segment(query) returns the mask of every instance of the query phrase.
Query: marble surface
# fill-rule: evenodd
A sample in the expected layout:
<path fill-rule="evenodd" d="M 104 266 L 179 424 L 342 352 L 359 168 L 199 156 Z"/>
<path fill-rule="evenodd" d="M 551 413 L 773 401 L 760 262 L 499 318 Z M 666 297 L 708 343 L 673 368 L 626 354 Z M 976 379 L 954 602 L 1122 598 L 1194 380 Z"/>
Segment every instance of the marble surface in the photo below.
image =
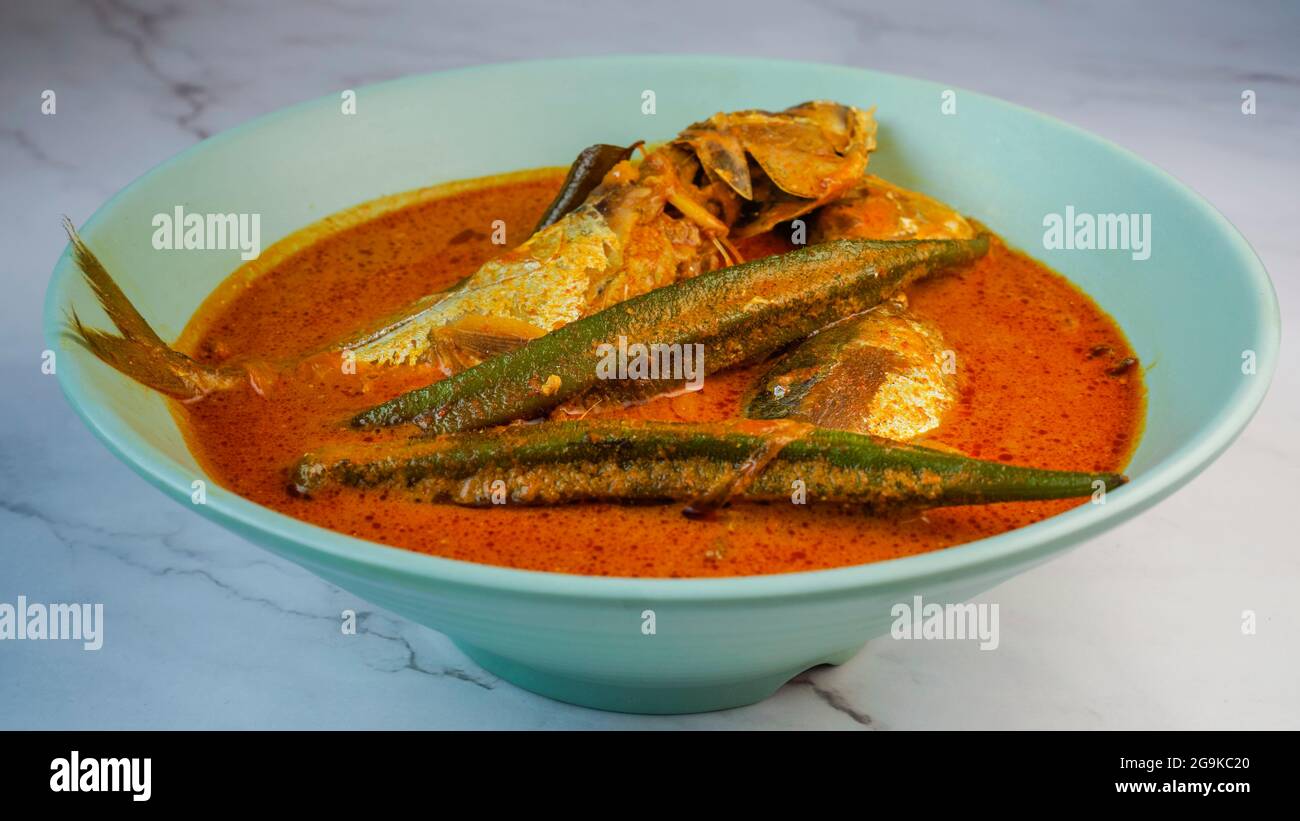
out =
<path fill-rule="evenodd" d="M 1300 390 L 1291 307 L 1300 299 L 1300 252 L 1296 246 L 1297 122 L 1300 117 L 1300 9 L 1286 3 L 866 4 L 836 0 L 801 3 L 580 3 L 565 11 L 534 3 L 304 2 L 13 2 L 0 5 L 0 415 L 0 600 L 103 601 L 107 615 L 105 648 L 93 653 L 67 642 L 0 642 L 0 728 L 170 727 L 585 728 L 1085 728 L 1300 727 L 1299 558 L 1293 517 L 1300 476 Z M 50 269 L 64 246 L 58 215 L 81 222 L 112 194 L 158 162 L 209 135 L 288 104 L 403 74 L 518 58 L 640 52 L 713 52 L 839 62 L 951 82 L 1051 113 L 1116 141 L 1170 171 L 1212 201 L 1250 240 L 1277 283 L 1287 338 L 1271 395 L 1237 444 L 1204 474 L 1152 512 L 980 597 L 1001 604 L 1002 646 L 982 653 L 971 642 L 873 642 L 847 665 L 803 675 L 763 704 L 710 715 L 657 718 L 607 714 L 559 704 L 518 689 L 477 669 L 441 635 L 379 611 L 166 500 L 92 439 L 41 367 L 40 307 Z M 337 614 L 347 607 L 365 613 L 358 637 L 340 636 Z M 57 116 L 40 115 L 40 94 L 57 89 Z M 1242 635 L 1241 613 L 1249 608 L 1259 616 L 1256 635 Z M 1239 112 L 1243 89 L 1257 92 L 1257 115 Z"/>

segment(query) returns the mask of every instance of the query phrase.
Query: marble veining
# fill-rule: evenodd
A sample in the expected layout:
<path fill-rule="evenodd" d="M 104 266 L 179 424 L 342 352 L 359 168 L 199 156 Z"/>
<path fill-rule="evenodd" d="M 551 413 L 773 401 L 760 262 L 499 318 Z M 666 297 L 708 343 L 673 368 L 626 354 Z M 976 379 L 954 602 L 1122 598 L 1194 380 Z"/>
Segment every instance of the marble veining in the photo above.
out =
<path fill-rule="evenodd" d="M 608 3 L 596 14 L 527 3 L 357 3 L 58 0 L 0 6 L 0 224 L 2 228 L 0 338 L 0 597 L 105 603 L 105 647 L 94 653 L 60 642 L 0 642 L 0 727 L 316 727 L 577 728 L 1300 727 L 1295 597 L 1300 575 L 1290 516 L 1300 478 L 1300 371 L 1287 341 L 1270 398 L 1236 445 L 1207 472 L 1153 511 L 980 597 L 1002 607 L 1002 647 L 983 654 L 971 643 L 875 641 L 846 665 L 807 671 L 761 705 L 701 716 L 649 717 L 606 714 L 553 702 L 515 688 L 474 666 L 446 637 L 387 614 L 167 501 L 110 455 L 79 422 L 41 366 L 40 309 L 48 274 L 64 245 L 58 215 L 81 222 L 114 192 L 160 161 L 205 137 L 287 104 L 403 74 L 513 59 L 616 53 L 707 52 L 838 62 L 950 82 L 1048 112 L 1117 141 L 1186 181 L 1223 211 L 1254 245 L 1276 282 L 1288 337 L 1298 285 L 1294 232 L 1300 73 L 1295 54 L 1300 12 L 1283 4 L 1155 3 L 939 3 L 866 7 L 844 0 L 704 5 L 670 0 L 656 4 L 655 25 L 627 26 Z M 1246 608 L 1258 613 L 1258 634 L 1243 637 L 1239 623 Z M 1245 88 L 1257 92 L 1257 115 L 1242 116 L 1239 97 Z M 39 111 L 44 89 L 57 91 L 57 115 Z M 343 610 L 356 612 L 356 636 L 339 631 Z"/>

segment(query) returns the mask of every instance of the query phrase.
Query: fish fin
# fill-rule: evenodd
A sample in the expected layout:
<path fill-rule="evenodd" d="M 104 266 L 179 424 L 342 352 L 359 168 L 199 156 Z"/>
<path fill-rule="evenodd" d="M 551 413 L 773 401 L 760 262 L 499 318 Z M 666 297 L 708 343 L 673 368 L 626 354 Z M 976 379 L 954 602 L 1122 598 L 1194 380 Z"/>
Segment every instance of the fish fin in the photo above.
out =
<path fill-rule="evenodd" d="M 449 358 L 465 363 L 474 364 L 488 358 L 517 349 L 546 333 L 544 329 L 523 321 L 507 318 L 476 315 L 468 315 L 434 331 L 436 349 L 445 362 Z"/>
<path fill-rule="evenodd" d="M 72 339 L 105 363 L 141 384 L 172 397 L 188 401 L 200 398 L 213 390 L 231 386 L 244 377 L 243 369 L 215 367 L 204 365 L 167 346 L 128 299 L 100 261 L 83 242 L 66 216 L 64 226 L 73 247 L 74 261 L 120 334 L 86 327 L 74 310 L 69 310 L 66 331 Z"/>

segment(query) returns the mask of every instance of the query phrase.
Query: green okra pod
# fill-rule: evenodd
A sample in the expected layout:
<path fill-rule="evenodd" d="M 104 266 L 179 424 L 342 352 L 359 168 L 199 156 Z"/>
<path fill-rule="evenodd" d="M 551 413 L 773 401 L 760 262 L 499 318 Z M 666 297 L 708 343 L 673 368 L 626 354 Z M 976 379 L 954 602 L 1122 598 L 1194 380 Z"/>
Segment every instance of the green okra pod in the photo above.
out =
<path fill-rule="evenodd" d="M 643 144 L 639 141 L 627 147 L 604 144 L 595 144 L 581 151 L 570 167 L 560 189 L 534 229 L 534 233 L 550 226 L 582 204 L 590 193 L 599 185 L 607 172 L 620 162 L 630 158 L 637 147 Z"/>
<path fill-rule="evenodd" d="M 451 377 L 407 393 L 354 417 L 355 426 L 387 426 L 411 421 L 434 434 L 482 428 L 537 417 L 575 397 L 637 398 L 652 390 L 678 388 L 682 382 L 603 379 L 598 376 L 603 347 L 626 341 L 648 345 L 702 345 L 704 374 L 762 358 L 835 321 L 873 307 L 910 282 L 942 268 L 973 261 L 988 251 L 988 236 L 982 234 L 972 239 L 900 241 L 838 240 L 706 273 L 632 298 L 563 327 Z"/>
<path fill-rule="evenodd" d="M 789 501 L 801 490 L 809 502 L 837 502 L 884 508 L 897 505 L 944 506 L 1081 497 L 1125 483 L 1120 474 L 1045 470 L 974 459 L 958 454 L 786 421 L 737 420 L 704 424 L 613 420 L 583 420 L 520 425 L 374 445 L 332 447 L 304 456 L 292 470 L 292 484 L 305 495 L 333 487 L 400 490 L 420 499 L 478 506 L 504 501 L 532 506 L 583 502 L 655 502 L 699 500 L 727 489 L 726 497 L 754 501 Z"/>

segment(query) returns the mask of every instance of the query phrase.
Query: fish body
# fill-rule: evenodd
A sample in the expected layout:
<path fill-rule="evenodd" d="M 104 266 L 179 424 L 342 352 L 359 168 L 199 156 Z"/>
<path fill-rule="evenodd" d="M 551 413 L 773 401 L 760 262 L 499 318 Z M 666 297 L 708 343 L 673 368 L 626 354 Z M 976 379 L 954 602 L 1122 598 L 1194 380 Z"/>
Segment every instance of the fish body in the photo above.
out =
<path fill-rule="evenodd" d="M 596 207 L 586 205 L 532 236 L 521 245 L 484 264 L 475 273 L 448 292 L 423 298 L 397 320 L 340 348 L 352 351 L 359 361 L 380 365 L 412 363 L 432 352 L 452 357 L 456 348 L 477 353 L 487 353 L 489 339 L 528 340 L 580 318 L 587 310 L 590 292 L 597 290 L 623 265 L 622 242 Z"/>
<path fill-rule="evenodd" d="M 979 228 L 953 208 L 922 193 L 901 187 L 874 175 L 867 174 L 841 197 L 819 209 L 811 221 L 810 241 L 816 242 L 846 238 L 894 240 L 925 239 L 966 239 L 978 234 Z"/>
<path fill-rule="evenodd" d="M 724 247 L 712 245 L 736 228 L 740 237 L 760 232 L 836 199 L 860 181 L 875 143 L 875 122 L 870 112 L 819 100 L 777 112 L 745 111 L 719 114 L 685 129 L 677 139 L 652 151 L 638 167 L 625 160 L 611 166 L 583 204 L 542 229 L 518 247 L 489 262 L 451 293 L 427 298 L 407 311 L 403 319 L 344 347 L 353 351 L 359 360 L 379 364 L 413 362 L 433 351 L 445 365 L 448 357 L 469 365 L 510 347 L 508 343 L 477 352 L 471 339 L 458 332 L 461 319 L 473 315 L 481 328 L 487 319 L 505 319 L 537 329 L 519 336 L 515 346 L 611 305 L 731 262 Z M 572 171 L 560 196 L 573 188 Z M 504 327 L 502 338 L 514 332 Z"/>
<path fill-rule="evenodd" d="M 788 419 L 900 441 L 915 440 L 938 427 L 959 396 L 954 354 L 947 349 L 937 326 L 908 312 L 905 294 L 900 293 L 880 306 L 822 329 L 778 358 L 756 383 L 746 403 L 746 416 L 759 419 Z M 813 213 L 810 237 L 815 243 L 849 238 L 890 241 L 967 240 L 977 235 L 980 229 L 948 205 L 870 174 L 841 196 Z"/>
<path fill-rule="evenodd" d="M 902 301 L 889 301 L 876 308 L 823 329 L 777 359 L 758 380 L 746 405 L 746 416 L 758 419 L 790 419 L 829 428 L 867 434 L 899 441 L 912 440 L 938 427 L 959 396 L 955 371 L 939 330 L 931 323 L 910 315 Z"/>

